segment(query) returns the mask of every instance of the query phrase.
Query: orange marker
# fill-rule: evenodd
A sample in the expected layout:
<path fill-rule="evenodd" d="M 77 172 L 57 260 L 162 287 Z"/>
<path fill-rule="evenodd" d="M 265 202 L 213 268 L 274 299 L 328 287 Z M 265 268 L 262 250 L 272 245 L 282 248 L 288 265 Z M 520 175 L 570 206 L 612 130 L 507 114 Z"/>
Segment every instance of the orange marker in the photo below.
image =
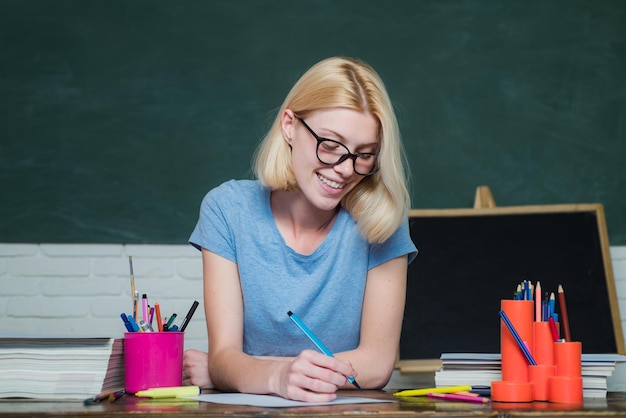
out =
<path fill-rule="evenodd" d="M 158 303 L 156 303 L 154 304 L 155 314 L 157 318 L 157 332 L 162 332 L 163 330 L 162 320 L 160 311 L 160 307 Z"/>

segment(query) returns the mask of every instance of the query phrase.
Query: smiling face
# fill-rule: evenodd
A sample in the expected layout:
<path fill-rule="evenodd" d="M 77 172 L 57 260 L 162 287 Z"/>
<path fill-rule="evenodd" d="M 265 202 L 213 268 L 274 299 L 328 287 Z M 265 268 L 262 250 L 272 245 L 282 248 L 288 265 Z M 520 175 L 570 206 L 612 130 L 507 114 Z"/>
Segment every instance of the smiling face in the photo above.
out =
<path fill-rule="evenodd" d="M 315 133 L 320 140 L 329 139 L 343 144 L 347 150 L 337 144 L 340 154 L 348 154 L 375 153 L 377 149 L 379 126 L 377 119 L 370 114 L 344 108 L 320 109 L 309 113 L 300 120 L 291 110 L 285 110 L 282 116 L 282 129 L 284 139 L 289 142 L 292 149 L 291 155 L 294 174 L 299 188 L 308 201 L 318 210 L 334 210 L 340 203 L 342 198 L 347 194 L 365 177 L 354 172 L 354 156 L 347 158 L 335 165 L 324 164 L 317 156 L 318 142 L 314 135 Z M 323 141 L 319 147 L 319 151 L 327 154 L 339 152 L 326 147 L 334 142 Z"/>

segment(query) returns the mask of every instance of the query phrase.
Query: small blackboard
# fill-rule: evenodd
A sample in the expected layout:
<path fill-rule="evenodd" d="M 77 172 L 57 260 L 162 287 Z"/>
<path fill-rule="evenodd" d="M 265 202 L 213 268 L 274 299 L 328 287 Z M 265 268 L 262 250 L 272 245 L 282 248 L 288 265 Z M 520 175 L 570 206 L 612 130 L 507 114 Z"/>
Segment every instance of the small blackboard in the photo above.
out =
<path fill-rule="evenodd" d="M 609 244 L 602 204 L 559 205 L 437 210 L 413 210 L 410 214 L 411 235 L 420 253 L 409 267 L 406 305 L 400 347 L 400 368 L 405 360 L 438 360 L 443 352 L 500 353 L 500 300 L 513 298 L 517 284 L 525 280 L 541 283 L 542 292 L 554 292 L 557 300 L 556 312 L 559 312 L 557 289 L 560 283 L 565 291 L 572 340 L 581 341 L 584 353 L 624 353 L 624 344 L 609 251 Z"/>

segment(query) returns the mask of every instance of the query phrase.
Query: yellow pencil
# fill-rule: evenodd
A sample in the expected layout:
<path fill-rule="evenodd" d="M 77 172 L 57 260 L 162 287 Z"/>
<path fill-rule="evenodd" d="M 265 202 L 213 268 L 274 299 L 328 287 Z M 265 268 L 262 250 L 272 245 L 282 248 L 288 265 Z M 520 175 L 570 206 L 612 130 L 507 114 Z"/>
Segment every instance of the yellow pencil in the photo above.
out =
<path fill-rule="evenodd" d="M 405 397 L 426 396 L 430 393 L 453 393 L 463 391 L 469 391 L 473 388 L 469 385 L 463 385 L 461 386 L 455 386 L 432 388 L 418 389 L 410 390 L 406 390 L 394 393 L 393 395 L 399 397 Z"/>

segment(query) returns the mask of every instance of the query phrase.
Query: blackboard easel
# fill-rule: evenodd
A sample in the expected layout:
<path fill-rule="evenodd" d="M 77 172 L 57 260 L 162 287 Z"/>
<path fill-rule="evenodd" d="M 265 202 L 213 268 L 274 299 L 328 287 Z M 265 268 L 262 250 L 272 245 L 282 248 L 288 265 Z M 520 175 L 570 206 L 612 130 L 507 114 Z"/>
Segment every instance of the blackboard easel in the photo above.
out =
<path fill-rule="evenodd" d="M 401 372 L 433 371 L 440 367 L 440 355 L 445 352 L 499 352 L 499 300 L 511 298 L 516 285 L 523 280 L 540 281 L 544 290 L 556 293 L 559 283 L 565 288 L 573 340 L 582 341 L 584 353 L 625 353 L 623 337 L 610 256 L 607 230 L 602 203 L 497 207 L 488 186 L 477 188 L 473 209 L 443 209 L 411 210 L 410 215 L 411 235 L 420 253 L 409 267 L 406 304 L 398 363 Z"/>

